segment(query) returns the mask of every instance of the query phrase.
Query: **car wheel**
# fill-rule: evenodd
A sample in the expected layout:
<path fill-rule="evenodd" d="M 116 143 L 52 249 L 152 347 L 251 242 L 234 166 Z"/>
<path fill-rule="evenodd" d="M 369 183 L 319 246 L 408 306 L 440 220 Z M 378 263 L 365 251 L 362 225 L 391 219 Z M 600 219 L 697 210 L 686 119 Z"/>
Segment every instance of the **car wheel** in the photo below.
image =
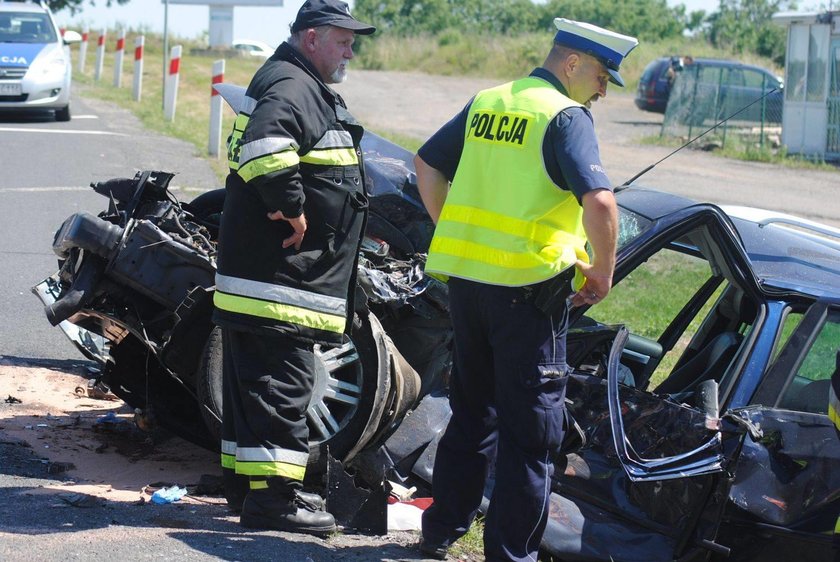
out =
<path fill-rule="evenodd" d="M 363 318 L 356 316 L 351 336 L 340 346 L 315 346 L 316 369 L 313 393 L 306 415 L 310 433 L 310 449 L 316 459 L 327 446 L 333 457 L 344 461 L 349 452 L 371 436 L 379 425 L 390 388 L 389 362 L 384 332 L 374 316 Z M 196 378 L 196 390 L 205 424 L 216 442 L 220 442 L 222 410 L 222 332 L 216 327 L 208 338 Z"/>
<path fill-rule="evenodd" d="M 55 117 L 56 121 L 61 122 L 66 122 L 71 120 L 70 106 L 69 105 L 62 108 L 55 110 Z"/>

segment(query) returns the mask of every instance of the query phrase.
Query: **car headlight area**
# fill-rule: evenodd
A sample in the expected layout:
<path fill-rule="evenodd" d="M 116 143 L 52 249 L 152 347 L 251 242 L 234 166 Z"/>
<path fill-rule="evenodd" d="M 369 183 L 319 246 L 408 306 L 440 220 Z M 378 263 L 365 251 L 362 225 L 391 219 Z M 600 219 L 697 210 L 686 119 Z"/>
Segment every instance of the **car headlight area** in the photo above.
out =
<path fill-rule="evenodd" d="M 58 45 L 48 45 L 39 54 L 32 63 L 25 75 L 22 82 L 22 93 L 27 95 L 26 104 L 65 105 L 69 102 L 70 86 L 70 62 L 63 48 Z"/>

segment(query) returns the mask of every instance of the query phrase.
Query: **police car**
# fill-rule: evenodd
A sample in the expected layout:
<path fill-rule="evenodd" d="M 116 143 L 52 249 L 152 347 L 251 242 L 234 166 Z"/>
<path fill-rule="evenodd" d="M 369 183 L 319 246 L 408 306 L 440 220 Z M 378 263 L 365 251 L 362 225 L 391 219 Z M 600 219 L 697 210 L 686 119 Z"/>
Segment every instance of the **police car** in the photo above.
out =
<path fill-rule="evenodd" d="M 0 111 L 54 110 L 57 121 L 69 121 L 71 117 L 70 110 L 71 66 L 69 50 L 66 45 L 73 39 L 63 40 L 48 7 L 44 4 L 29 2 L 11 2 L 0 0 Z"/>

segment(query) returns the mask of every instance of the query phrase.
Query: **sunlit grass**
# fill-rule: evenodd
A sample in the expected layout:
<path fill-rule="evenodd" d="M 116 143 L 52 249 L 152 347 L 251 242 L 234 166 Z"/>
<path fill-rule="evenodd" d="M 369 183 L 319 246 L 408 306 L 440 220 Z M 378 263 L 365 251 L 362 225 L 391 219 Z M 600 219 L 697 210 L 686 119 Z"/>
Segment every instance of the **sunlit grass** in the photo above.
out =
<path fill-rule="evenodd" d="M 722 157 L 747 161 L 763 162 L 783 166 L 788 168 L 827 171 L 838 171 L 838 167 L 819 159 L 809 158 L 804 156 L 788 154 L 785 147 L 774 147 L 768 139 L 762 144 L 755 140 L 746 142 L 733 135 L 728 136 L 725 140 L 719 135 L 711 133 L 702 137 L 687 147 L 692 150 L 702 150 L 707 153 Z M 636 140 L 641 144 L 678 148 L 689 140 L 688 138 L 655 135 L 651 135 Z M 699 136 L 705 129 L 698 129 L 692 137 Z"/>
<path fill-rule="evenodd" d="M 474 521 L 467 533 L 452 545 L 449 552 L 450 558 L 454 558 L 458 560 L 471 562 L 483 560 L 483 553 L 484 545 L 483 541 L 484 527 L 484 518 L 479 515 Z"/>

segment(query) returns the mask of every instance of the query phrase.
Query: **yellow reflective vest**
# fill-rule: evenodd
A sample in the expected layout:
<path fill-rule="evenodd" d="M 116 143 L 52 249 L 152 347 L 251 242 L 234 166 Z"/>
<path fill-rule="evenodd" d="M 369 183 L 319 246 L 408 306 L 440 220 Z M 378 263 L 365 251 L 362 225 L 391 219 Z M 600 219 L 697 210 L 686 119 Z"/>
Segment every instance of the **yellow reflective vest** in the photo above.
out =
<path fill-rule="evenodd" d="M 473 101 L 468 114 L 464 148 L 431 243 L 426 271 L 495 285 L 522 286 L 547 280 L 573 265 L 578 258 L 589 262 L 585 249 L 586 239 L 582 224 L 582 208 L 573 193 L 559 187 L 548 175 L 543 158 L 543 141 L 551 121 L 564 109 L 580 105 L 559 92 L 553 85 L 537 77 L 529 77 L 480 92 Z"/>

